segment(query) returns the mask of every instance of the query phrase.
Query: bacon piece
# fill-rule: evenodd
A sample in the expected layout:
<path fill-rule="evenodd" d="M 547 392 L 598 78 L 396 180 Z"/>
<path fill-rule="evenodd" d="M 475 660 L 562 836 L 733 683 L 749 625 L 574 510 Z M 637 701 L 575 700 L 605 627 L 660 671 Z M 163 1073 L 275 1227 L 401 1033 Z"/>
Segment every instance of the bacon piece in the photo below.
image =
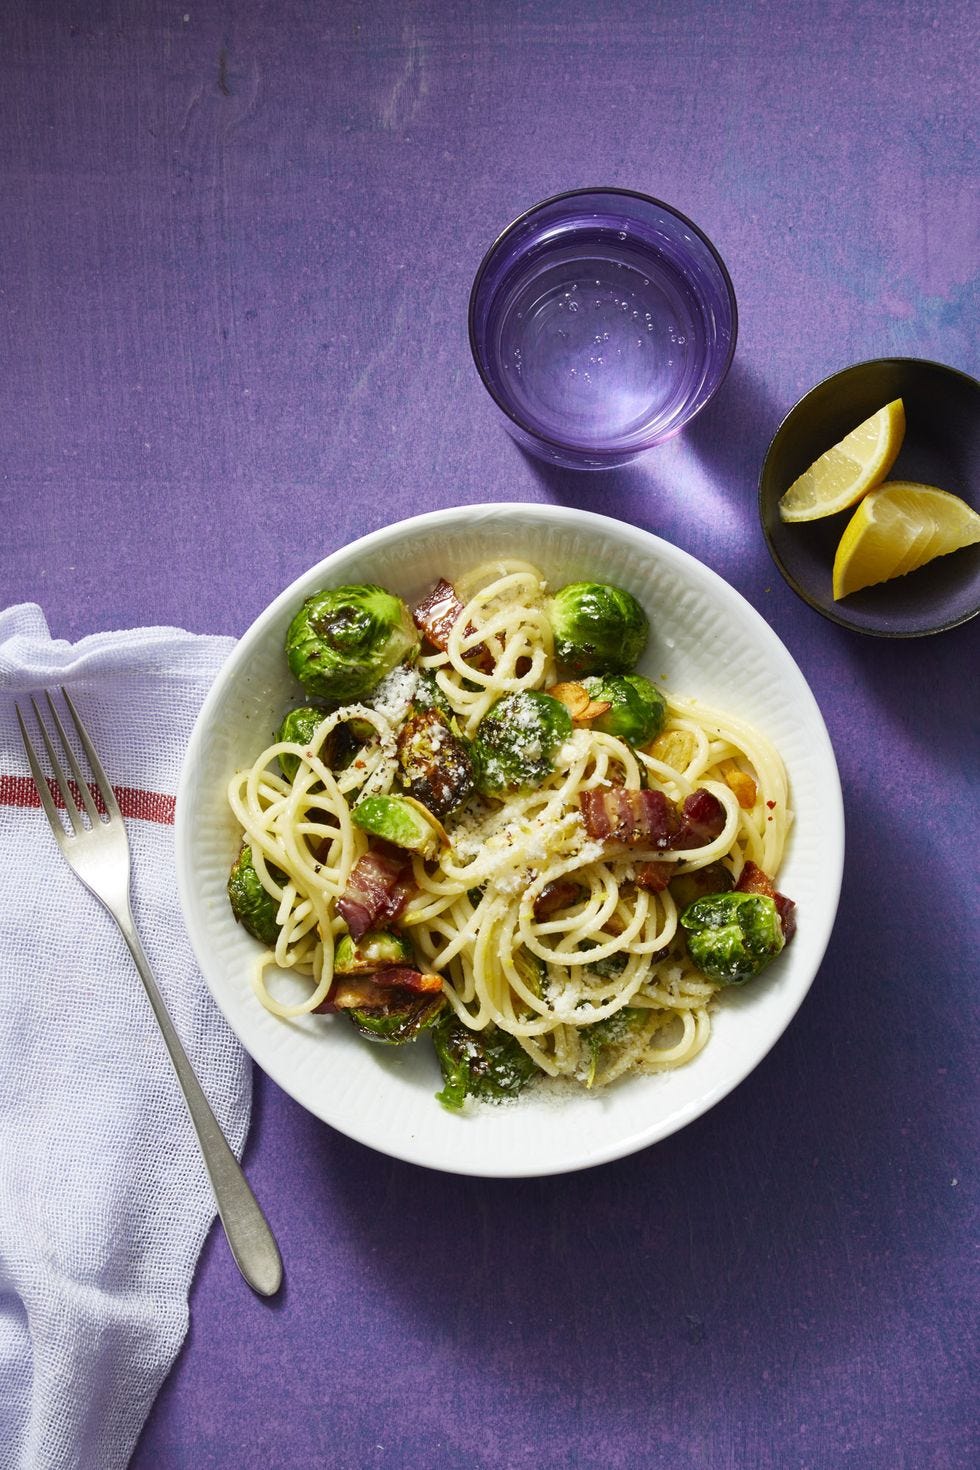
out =
<path fill-rule="evenodd" d="M 586 895 L 588 890 L 580 884 L 568 878 L 557 880 L 546 885 L 534 901 L 533 912 L 535 919 L 546 919 L 556 912 L 577 902 Z"/>
<path fill-rule="evenodd" d="M 438 975 L 422 973 L 413 967 L 394 965 L 388 965 L 378 969 L 372 976 L 375 985 L 386 990 L 401 989 L 424 993 L 434 993 L 442 990 L 442 979 Z"/>
<path fill-rule="evenodd" d="M 630 845 L 640 845 L 658 850 L 665 850 L 671 847 L 679 826 L 676 812 L 664 793 L 658 790 L 636 790 L 614 787 L 598 787 L 580 793 L 579 799 L 587 832 L 591 838 L 603 841 L 611 840 Z"/>
<path fill-rule="evenodd" d="M 390 847 L 385 849 L 375 846 L 359 859 L 352 870 L 345 891 L 337 901 L 337 908 L 355 941 L 370 929 L 394 921 L 414 891 L 410 876 L 411 862 L 405 855 Z"/>
<path fill-rule="evenodd" d="M 452 584 L 441 578 L 430 591 L 413 610 L 413 620 L 427 641 L 435 648 L 442 652 L 446 652 L 450 634 L 463 609 Z M 464 657 L 476 667 L 488 673 L 492 667 L 492 658 L 486 647 L 481 644 L 468 651 Z M 467 636 L 477 631 L 469 623 L 464 631 Z"/>
<path fill-rule="evenodd" d="M 773 882 L 765 872 L 752 861 L 747 860 L 735 886 L 735 891 L 763 895 L 772 898 L 779 914 L 785 942 L 789 943 L 796 931 L 795 902 L 776 890 Z"/>
<path fill-rule="evenodd" d="M 635 872 L 635 881 L 637 886 L 651 892 L 660 892 L 668 887 L 675 865 L 671 863 L 659 862 L 638 863 Z"/>
<path fill-rule="evenodd" d="M 413 610 L 413 621 L 431 645 L 441 651 L 446 650 L 450 633 L 463 609 L 450 582 L 441 578 L 431 590 Z"/>
<path fill-rule="evenodd" d="M 436 975 L 424 975 L 412 967 L 391 965 L 380 968 L 371 976 L 335 976 L 325 1000 L 314 1008 L 316 1013 L 334 1013 L 350 1009 L 380 1009 L 403 1001 L 407 1002 L 420 994 L 436 993 L 442 991 L 442 979 Z"/>
<path fill-rule="evenodd" d="M 704 788 L 698 788 L 683 802 L 680 827 L 671 845 L 676 849 L 683 850 L 704 846 L 719 836 L 725 826 L 726 814 L 724 807 L 718 798 Z"/>

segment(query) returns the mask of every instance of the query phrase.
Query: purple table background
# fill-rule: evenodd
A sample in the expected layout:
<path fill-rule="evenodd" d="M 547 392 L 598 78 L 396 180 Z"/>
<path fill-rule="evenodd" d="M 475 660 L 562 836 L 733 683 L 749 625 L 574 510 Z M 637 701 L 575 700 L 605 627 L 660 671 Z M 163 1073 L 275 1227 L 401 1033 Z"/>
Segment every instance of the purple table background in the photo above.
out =
<path fill-rule="evenodd" d="M 557 501 L 623 517 L 702 558 L 761 609 L 809 678 L 836 745 L 850 824 L 842 908 L 825 964 L 795 1024 L 752 1078 L 696 1125 L 633 1158 L 576 1176 L 510 1183 L 444 1177 L 374 1155 L 311 1118 L 258 1072 L 247 1167 L 281 1241 L 288 1277 L 280 1300 L 268 1306 L 243 1288 L 220 1234 L 211 1236 L 195 1283 L 188 1343 L 148 1420 L 133 1467 L 234 1467 L 776 1467 L 965 1470 L 978 1454 L 969 1382 L 975 1368 L 976 1000 L 973 806 L 962 793 L 976 766 L 976 622 L 935 639 L 893 644 L 846 634 L 794 599 L 771 565 L 756 523 L 756 478 L 770 434 L 801 391 L 848 362 L 885 354 L 929 356 L 977 373 L 976 22 L 972 3 L 589 3 L 585 0 L 223 3 L 7 3 L 0 18 L 0 496 L 0 602 L 40 601 L 57 636 L 148 622 L 239 634 L 279 589 L 315 561 L 363 532 L 424 509 L 493 499 Z M 735 279 L 742 323 L 737 358 L 724 390 L 688 433 L 630 469 L 585 478 L 530 463 L 502 432 L 468 358 L 464 305 L 483 247 L 523 206 L 560 189 L 594 182 L 636 187 L 675 203 L 715 239 Z"/>

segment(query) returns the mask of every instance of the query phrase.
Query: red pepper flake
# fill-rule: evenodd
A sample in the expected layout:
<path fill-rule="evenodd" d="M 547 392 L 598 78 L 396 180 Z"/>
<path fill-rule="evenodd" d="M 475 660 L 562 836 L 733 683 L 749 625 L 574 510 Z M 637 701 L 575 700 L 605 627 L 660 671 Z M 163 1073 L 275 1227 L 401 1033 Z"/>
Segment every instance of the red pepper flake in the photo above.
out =
<path fill-rule="evenodd" d="M 775 808 L 777 804 L 774 800 L 768 800 L 765 805 L 771 810 Z"/>

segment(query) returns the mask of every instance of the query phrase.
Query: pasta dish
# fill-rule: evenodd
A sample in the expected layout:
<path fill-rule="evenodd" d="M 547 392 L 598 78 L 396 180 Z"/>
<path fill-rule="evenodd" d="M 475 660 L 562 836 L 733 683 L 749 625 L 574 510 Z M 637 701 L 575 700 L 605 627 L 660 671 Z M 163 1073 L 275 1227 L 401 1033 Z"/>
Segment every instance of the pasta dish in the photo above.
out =
<path fill-rule="evenodd" d="M 285 654 L 309 702 L 287 713 L 277 739 L 229 784 L 229 800 L 243 836 L 228 888 L 235 915 L 260 942 L 253 981 L 261 1003 L 282 1018 L 324 1012 L 348 1019 L 367 1039 L 397 1045 L 431 1036 L 443 1070 L 442 1103 L 510 1097 L 543 1074 L 598 1088 L 625 1074 L 681 1067 L 709 1041 L 713 1002 L 724 986 L 748 982 L 780 952 L 795 930 L 794 905 L 775 888 L 791 820 L 784 764 L 765 736 L 731 714 L 703 706 L 692 692 L 664 691 L 634 671 L 648 639 L 648 615 L 625 589 L 582 581 L 552 591 L 535 565 L 497 561 L 435 586 L 413 610 L 382 587 L 329 588 L 307 600 L 290 625 Z M 283 998 L 282 971 L 305 977 L 306 996 Z"/>

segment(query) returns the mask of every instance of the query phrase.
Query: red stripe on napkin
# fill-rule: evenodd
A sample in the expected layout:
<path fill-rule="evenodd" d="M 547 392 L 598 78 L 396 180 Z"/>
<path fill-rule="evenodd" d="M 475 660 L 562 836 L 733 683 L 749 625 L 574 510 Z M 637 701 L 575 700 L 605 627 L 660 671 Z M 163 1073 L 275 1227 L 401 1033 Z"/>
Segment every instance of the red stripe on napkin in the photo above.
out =
<path fill-rule="evenodd" d="M 166 824 L 174 824 L 175 796 L 127 787 L 113 787 L 121 813 L 124 818 L 134 818 Z M 0 805 L 40 808 L 41 802 L 31 777 L 0 775 Z M 63 810 L 64 802 L 55 782 L 49 777 L 48 784 L 55 804 Z M 101 807 L 98 794 L 94 793 L 97 805 Z M 73 793 L 78 798 L 77 789 Z"/>

